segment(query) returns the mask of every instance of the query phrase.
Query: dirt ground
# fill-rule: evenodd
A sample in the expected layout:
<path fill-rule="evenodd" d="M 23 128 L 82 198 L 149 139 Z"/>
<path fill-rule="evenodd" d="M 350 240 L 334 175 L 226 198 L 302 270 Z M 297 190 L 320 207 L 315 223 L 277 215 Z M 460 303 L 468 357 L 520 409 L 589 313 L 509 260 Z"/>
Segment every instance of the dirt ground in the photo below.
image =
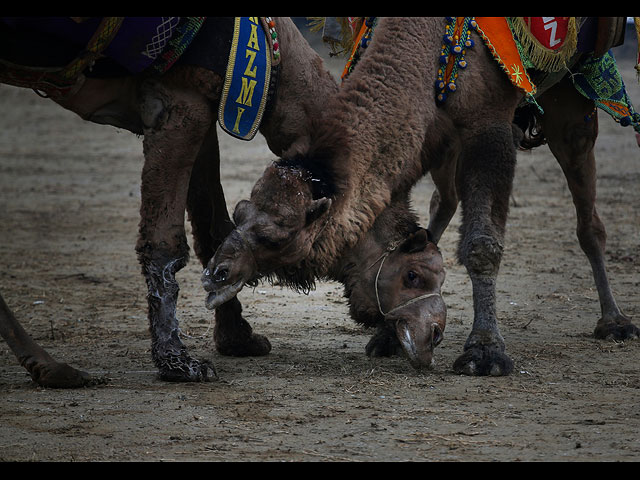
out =
<path fill-rule="evenodd" d="M 274 348 L 267 357 L 238 359 L 219 356 L 212 346 L 211 314 L 205 309 L 199 266 L 194 259 L 177 275 L 181 286 L 178 315 L 191 354 L 214 362 L 220 379 L 205 384 L 174 384 L 157 381 L 151 359 L 144 282 L 135 254 L 142 159 L 141 139 L 121 130 L 87 123 L 29 91 L 0 85 L 0 290 L 32 336 L 57 358 L 109 380 L 106 384 L 77 390 L 44 389 L 35 385 L 4 343 L 0 341 L 0 461 L 640 461 L 640 342 L 596 341 L 591 335 L 600 312 L 589 264 L 575 239 L 575 211 L 561 171 L 546 147 L 519 156 L 503 261 L 498 286 L 500 327 L 516 367 L 512 376 L 497 378 L 473 378 L 453 374 L 452 363 L 461 352 L 472 322 L 471 286 L 463 268 L 454 261 L 459 215 L 440 242 L 449 273 L 443 290 L 448 307 L 448 325 L 432 371 L 417 372 L 402 358 L 369 360 L 363 352 L 370 335 L 351 322 L 340 284 L 322 283 L 307 296 L 266 284 L 240 292 L 245 312 L 255 331 L 267 335 Z M 608 230 L 607 259 L 612 286 L 623 311 L 640 323 L 640 153 L 634 135 L 600 111 L 601 132 L 598 143 L 598 208 Z M 230 209 L 248 195 L 251 187 L 273 156 L 261 136 L 247 144 L 220 133 L 224 185 Z M 426 226 L 432 183 L 426 178 L 414 190 L 414 204 Z M 619 62 L 630 93 L 640 107 L 640 90 L 630 60 Z"/>

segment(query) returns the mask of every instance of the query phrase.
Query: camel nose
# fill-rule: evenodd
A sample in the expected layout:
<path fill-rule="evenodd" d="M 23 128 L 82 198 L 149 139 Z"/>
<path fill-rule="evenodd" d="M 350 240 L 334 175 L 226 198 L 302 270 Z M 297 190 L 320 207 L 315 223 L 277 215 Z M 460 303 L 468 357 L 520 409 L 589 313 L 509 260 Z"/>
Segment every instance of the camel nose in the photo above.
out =
<path fill-rule="evenodd" d="M 226 281 L 228 277 L 229 270 L 225 267 L 223 266 L 219 266 L 217 267 L 216 267 L 211 275 L 211 278 L 214 283 L 218 283 Z"/>
<path fill-rule="evenodd" d="M 229 272 L 227 268 L 223 267 L 217 267 L 213 270 L 213 274 L 209 267 L 204 269 L 202 276 L 202 281 L 204 288 L 208 290 L 214 288 L 214 284 L 220 283 L 225 281 L 228 277 Z"/>

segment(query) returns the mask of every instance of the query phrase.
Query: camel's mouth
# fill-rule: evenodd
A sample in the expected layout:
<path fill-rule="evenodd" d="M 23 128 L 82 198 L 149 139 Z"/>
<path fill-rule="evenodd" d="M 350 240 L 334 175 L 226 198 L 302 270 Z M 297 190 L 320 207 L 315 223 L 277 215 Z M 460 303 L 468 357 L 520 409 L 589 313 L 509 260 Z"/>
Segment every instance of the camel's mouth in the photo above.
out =
<path fill-rule="evenodd" d="M 242 289 L 244 285 L 244 281 L 240 280 L 233 284 L 224 286 L 218 289 L 212 290 L 208 290 L 205 285 L 205 289 L 209 292 L 205 301 L 205 305 L 208 310 L 213 310 L 235 297 Z"/>
<path fill-rule="evenodd" d="M 428 342 L 421 338 L 416 338 L 415 334 L 409 326 L 409 322 L 399 319 L 396 323 L 396 334 L 399 341 L 406 356 L 413 367 L 418 370 L 425 369 L 431 369 L 433 366 L 433 348 L 430 341 Z"/>

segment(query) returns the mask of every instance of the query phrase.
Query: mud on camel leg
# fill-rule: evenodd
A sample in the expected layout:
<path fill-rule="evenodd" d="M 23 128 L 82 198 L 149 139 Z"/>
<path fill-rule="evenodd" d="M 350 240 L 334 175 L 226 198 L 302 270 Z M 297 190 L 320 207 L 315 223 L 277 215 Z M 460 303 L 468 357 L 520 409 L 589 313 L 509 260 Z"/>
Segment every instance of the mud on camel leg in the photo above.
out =
<path fill-rule="evenodd" d="M 175 381 L 207 381 L 215 371 L 209 364 L 191 358 L 180 338 L 180 332 L 176 312 L 179 288 L 175 275 L 188 261 L 189 251 L 184 226 L 188 187 L 193 165 L 205 135 L 214 120 L 207 100 L 197 92 L 178 88 L 163 88 L 163 82 L 171 82 L 171 77 L 165 76 L 159 81 L 148 82 L 141 87 L 140 112 L 144 127 L 143 145 L 145 160 L 142 172 L 139 236 L 136 248 L 148 288 L 148 315 L 152 340 L 152 357 L 162 380 Z"/>
<path fill-rule="evenodd" d="M 235 226 L 229 217 L 223 189 L 220 179 L 220 157 L 216 127 L 214 122 L 209 129 L 196 160 L 191 176 L 187 201 L 187 208 L 194 238 L 194 250 L 204 270 L 220 244 Z M 253 333 L 250 325 L 242 316 L 242 307 L 238 299 L 235 297 L 215 310 L 214 342 L 219 353 L 232 356 L 255 356 L 268 354 L 272 347 L 266 337 Z"/>
<path fill-rule="evenodd" d="M 496 281 L 503 252 L 503 240 L 516 158 L 512 129 L 510 123 L 482 126 L 467 134 L 458 170 L 460 178 L 458 191 L 462 205 L 462 224 L 460 228 L 460 242 L 458 248 L 458 258 L 467 270 L 472 283 L 474 314 L 472 330 L 464 346 L 464 352 L 454 363 L 454 371 L 470 375 L 507 375 L 513 370 L 513 362 L 505 352 L 505 343 L 499 331 L 496 315 Z"/>
<path fill-rule="evenodd" d="M 589 260 L 599 297 L 602 317 L 598 320 L 594 333 L 595 338 L 612 338 L 620 340 L 640 337 L 640 330 L 620 310 L 613 295 L 606 271 L 604 254 L 606 242 L 606 230 L 596 210 L 596 168 L 594 148 L 598 132 L 598 119 L 594 103 L 579 94 L 566 77 L 562 82 L 552 88 L 541 97 L 540 104 L 545 112 L 540 121 L 550 149 L 563 169 L 573 200 L 577 217 L 577 226 L 576 233 L 581 247 Z"/>

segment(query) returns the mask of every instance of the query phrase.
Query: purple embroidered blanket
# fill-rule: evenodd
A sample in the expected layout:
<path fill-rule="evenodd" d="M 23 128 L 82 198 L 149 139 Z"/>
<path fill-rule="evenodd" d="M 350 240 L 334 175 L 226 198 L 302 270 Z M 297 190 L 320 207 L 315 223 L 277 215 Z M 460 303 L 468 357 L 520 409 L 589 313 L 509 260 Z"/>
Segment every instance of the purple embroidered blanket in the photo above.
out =
<path fill-rule="evenodd" d="M 125 17 L 117 34 L 103 53 L 134 74 L 142 71 L 149 67 L 160 58 L 174 35 L 181 26 L 182 17 Z M 78 45 L 80 49 L 84 47 L 98 28 L 102 18 L 98 17 L 91 17 L 79 22 L 69 17 L 3 17 L 2 21 L 7 25 L 13 28 L 23 30 L 30 30 L 55 36 Z"/>

